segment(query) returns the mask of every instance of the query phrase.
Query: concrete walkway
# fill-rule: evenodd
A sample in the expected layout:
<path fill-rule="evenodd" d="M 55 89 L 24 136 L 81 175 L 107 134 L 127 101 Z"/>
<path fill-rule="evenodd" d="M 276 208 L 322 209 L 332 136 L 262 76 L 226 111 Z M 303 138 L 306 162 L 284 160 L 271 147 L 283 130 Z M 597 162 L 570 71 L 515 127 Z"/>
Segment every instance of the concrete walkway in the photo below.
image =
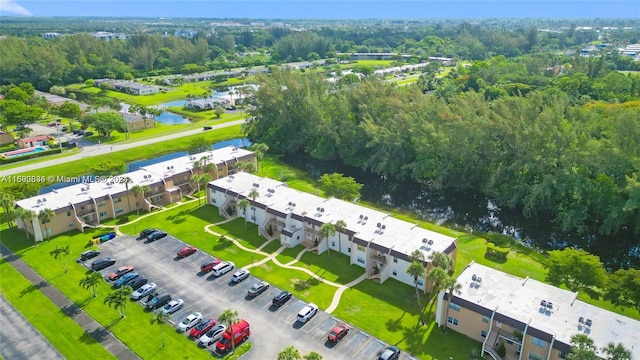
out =
<path fill-rule="evenodd" d="M 2 257 L 35 286 L 67 315 L 70 317 L 107 350 L 119 359 L 130 360 L 141 359 L 109 331 L 103 327 L 72 302 L 56 288 L 49 283 L 41 276 L 7 248 L 3 245 L 0 245 L 0 250 Z"/>
<path fill-rule="evenodd" d="M 40 169 L 55 165 L 76 161 L 81 159 L 120 151 L 171 140 L 182 137 L 204 133 L 202 129 L 197 129 L 184 131 L 128 143 L 102 144 L 97 144 L 85 147 L 83 147 L 80 153 L 66 157 L 35 163 L 1 171 L 2 176 L 6 176 L 13 175 L 28 171 Z M 211 126 L 213 127 L 209 132 L 214 131 L 217 129 L 243 124 L 245 120 L 237 120 Z"/>

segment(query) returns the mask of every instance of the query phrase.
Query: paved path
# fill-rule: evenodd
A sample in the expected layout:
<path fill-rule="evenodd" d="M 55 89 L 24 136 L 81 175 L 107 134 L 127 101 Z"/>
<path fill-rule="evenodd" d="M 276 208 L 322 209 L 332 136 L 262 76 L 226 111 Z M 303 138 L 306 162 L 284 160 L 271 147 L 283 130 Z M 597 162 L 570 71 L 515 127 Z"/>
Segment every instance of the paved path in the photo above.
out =
<path fill-rule="evenodd" d="M 26 320 L 3 296 L 0 296 L 0 337 L 0 356 L 5 359 L 19 360 L 42 359 L 52 360 L 65 359 L 48 341 L 45 337 Z"/>
<path fill-rule="evenodd" d="M 5 170 L 0 170 L 1 175 L 6 176 L 17 174 L 28 171 L 45 168 L 51 166 L 71 162 L 90 157 L 134 148 L 165 141 L 169 141 L 181 137 L 204 133 L 202 128 L 192 130 L 170 134 L 133 142 L 128 143 L 114 144 L 99 144 L 83 147 L 80 153 L 65 157 L 36 163 Z M 212 128 L 209 132 L 214 131 L 217 129 L 243 124 L 245 120 L 237 120 L 212 126 Z"/>
<path fill-rule="evenodd" d="M 38 286 L 39 290 L 55 304 L 66 314 L 69 316 L 106 349 L 119 359 L 124 360 L 135 360 L 141 359 L 109 331 L 103 327 L 72 302 L 56 288 L 52 286 L 42 277 L 17 256 L 8 249 L 4 245 L 0 245 L 0 251 L 4 259 L 33 284 Z"/>

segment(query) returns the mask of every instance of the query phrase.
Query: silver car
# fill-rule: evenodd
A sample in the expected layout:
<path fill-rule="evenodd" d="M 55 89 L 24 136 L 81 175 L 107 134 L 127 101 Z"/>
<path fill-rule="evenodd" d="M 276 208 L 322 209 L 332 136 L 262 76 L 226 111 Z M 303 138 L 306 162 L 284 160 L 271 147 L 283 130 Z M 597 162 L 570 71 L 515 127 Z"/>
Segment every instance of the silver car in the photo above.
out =
<path fill-rule="evenodd" d="M 132 293 L 131 298 L 133 298 L 131 299 L 138 300 L 148 295 L 155 293 L 157 286 L 155 283 L 149 283 L 144 285 Z"/>
<path fill-rule="evenodd" d="M 226 330 L 226 326 L 224 325 L 216 325 L 214 327 L 199 338 L 199 345 L 206 347 L 217 341 L 221 338 L 223 334 Z"/>

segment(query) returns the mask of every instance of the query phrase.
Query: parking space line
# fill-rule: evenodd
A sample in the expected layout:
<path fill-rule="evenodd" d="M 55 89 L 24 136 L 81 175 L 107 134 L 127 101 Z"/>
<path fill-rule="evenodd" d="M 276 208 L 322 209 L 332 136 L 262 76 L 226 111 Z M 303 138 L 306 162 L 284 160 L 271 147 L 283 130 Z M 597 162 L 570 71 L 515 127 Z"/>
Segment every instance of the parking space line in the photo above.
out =
<path fill-rule="evenodd" d="M 360 334 L 365 336 L 367 339 L 358 349 L 352 356 L 354 358 L 356 358 L 356 355 L 371 342 L 370 336 L 367 334 L 361 331 L 359 331 Z"/>

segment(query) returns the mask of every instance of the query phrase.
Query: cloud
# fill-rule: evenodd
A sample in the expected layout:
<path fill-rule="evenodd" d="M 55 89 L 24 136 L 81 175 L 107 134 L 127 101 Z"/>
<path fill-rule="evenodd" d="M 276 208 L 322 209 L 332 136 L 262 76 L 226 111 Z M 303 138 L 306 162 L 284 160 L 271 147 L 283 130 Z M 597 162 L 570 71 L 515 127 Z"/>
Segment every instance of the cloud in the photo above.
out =
<path fill-rule="evenodd" d="M 31 11 L 23 7 L 13 0 L 0 0 L 0 15 L 23 15 L 28 16 L 32 15 Z"/>

